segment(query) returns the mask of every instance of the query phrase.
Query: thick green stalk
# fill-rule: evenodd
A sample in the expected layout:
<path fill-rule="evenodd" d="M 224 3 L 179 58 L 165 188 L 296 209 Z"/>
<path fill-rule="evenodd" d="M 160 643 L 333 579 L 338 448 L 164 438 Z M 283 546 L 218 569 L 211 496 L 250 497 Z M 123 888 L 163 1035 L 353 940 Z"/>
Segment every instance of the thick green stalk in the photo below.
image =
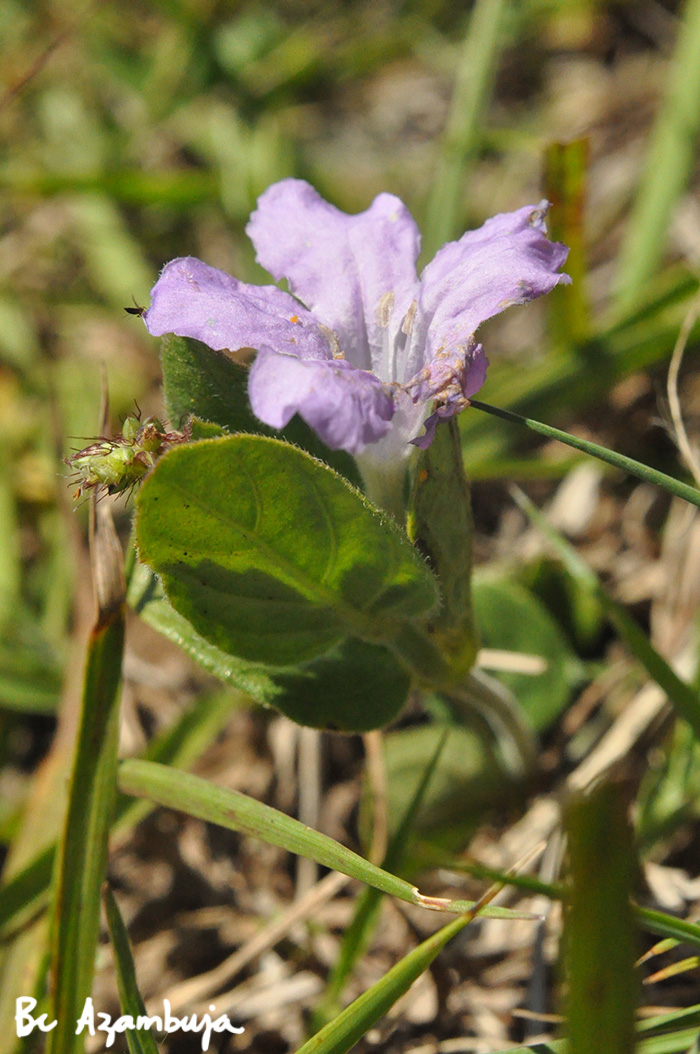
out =
<path fill-rule="evenodd" d="M 455 418 L 439 424 L 433 442 L 427 450 L 421 451 L 417 460 L 408 527 L 411 540 L 425 558 L 439 581 L 442 601 L 439 611 L 431 621 L 431 632 L 449 664 L 460 676 L 466 676 L 474 665 L 479 645 L 479 639 L 474 617 L 471 592 L 473 523 L 469 485 L 464 471 L 460 438 Z"/>
<path fill-rule="evenodd" d="M 587 288 L 587 267 L 585 229 L 584 225 L 589 144 L 587 137 L 563 142 L 552 143 L 545 153 L 545 197 L 553 204 L 547 220 L 549 236 L 553 241 L 563 242 L 570 249 L 564 270 L 571 276 L 572 284 L 558 286 L 548 298 L 548 327 L 554 343 L 570 348 L 589 337 L 591 329 L 591 316 Z"/>
<path fill-rule="evenodd" d="M 565 916 L 565 955 L 567 983 L 567 1019 L 570 1054 L 632 1054 L 635 1048 L 635 1017 L 637 998 L 635 964 L 637 952 L 630 896 L 635 876 L 635 856 L 626 797 L 619 783 L 598 786 L 589 795 L 571 801 L 566 811 L 571 889 Z"/>

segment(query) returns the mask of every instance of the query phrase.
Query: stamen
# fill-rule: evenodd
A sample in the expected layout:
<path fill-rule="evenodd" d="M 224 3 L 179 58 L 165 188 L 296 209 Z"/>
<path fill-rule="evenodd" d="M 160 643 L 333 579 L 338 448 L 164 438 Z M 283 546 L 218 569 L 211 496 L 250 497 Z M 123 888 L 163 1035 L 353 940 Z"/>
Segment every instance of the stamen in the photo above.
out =
<path fill-rule="evenodd" d="M 319 328 L 324 334 L 329 342 L 331 354 L 333 358 L 344 357 L 344 354 L 341 350 L 338 337 L 336 333 L 328 327 L 322 324 L 319 324 Z"/>
<path fill-rule="evenodd" d="M 544 203 L 544 207 L 542 206 L 533 209 L 528 218 L 528 226 L 537 228 L 545 217 L 549 209 L 548 203 Z"/>
<path fill-rule="evenodd" d="M 415 298 L 409 307 L 402 323 L 401 329 L 403 333 L 410 337 L 412 335 L 417 309 L 417 301 Z"/>
<path fill-rule="evenodd" d="M 395 295 L 393 291 L 389 291 L 381 297 L 377 306 L 376 315 L 377 324 L 382 328 L 386 328 L 389 324 L 394 307 L 395 299 Z"/>

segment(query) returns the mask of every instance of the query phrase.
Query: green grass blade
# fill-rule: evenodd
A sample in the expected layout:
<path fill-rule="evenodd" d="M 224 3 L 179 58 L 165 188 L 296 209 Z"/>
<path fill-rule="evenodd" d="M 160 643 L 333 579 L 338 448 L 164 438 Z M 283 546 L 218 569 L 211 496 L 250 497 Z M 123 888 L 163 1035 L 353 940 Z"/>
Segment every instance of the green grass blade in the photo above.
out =
<path fill-rule="evenodd" d="M 4 451 L 0 455 L 0 532 L 5 541 L 0 554 L 0 601 L 1 623 L 3 627 L 9 620 L 9 612 L 15 612 L 21 593 L 21 566 L 19 532 L 17 513 L 8 462 L 9 460 Z"/>
<path fill-rule="evenodd" d="M 434 866 L 440 866 L 457 871 L 463 871 L 476 877 L 510 885 L 529 893 L 540 894 L 555 900 L 565 901 L 569 892 L 563 885 L 547 883 L 530 875 L 512 875 L 476 862 L 467 862 L 449 857 L 433 860 Z M 686 944 L 700 949 L 700 926 L 664 912 L 639 906 L 633 903 L 633 913 L 640 927 L 648 932 Z"/>
<path fill-rule="evenodd" d="M 131 295 L 146 296 L 152 281 L 152 270 L 138 242 L 131 232 L 115 203 L 107 196 L 99 192 L 85 194 L 67 203 L 81 250 L 85 254 L 86 267 L 95 289 L 118 309 L 129 303 Z"/>
<path fill-rule="evenodd" d="M 638 1021 L 636 1027 L 637 1035 L 646 1037 L 636 1044 L 636 1054 L 687 1054 L 699 1035 L 697 1026 L 700 1022 L 700 1004 L 682 1010 L 674 1011 Z M 498 1052 L 498 1054 L 527 1054 L 531 1051 L 537 1054 L 566 1054 L 570 1049 L 566 1040 L 553 1040 L 549 1042 L 536 1043 L 530 1046 L 521 1046 Z M 695 1027 L 687 1027 L 673 1031 L 668 1031 L 672 1025 L 682 1024 L 687 1026 L 692 1022 Z M 647 1035 L 657 1031 L 662 1034 L 656 1036 Z"/>
<path fill-rule="evenodd" d="M 567 1003 L 568 1032 L 571 1054 L 631 1054 L 633 1049 L 637 991 L 635 934 L 630 899 L 635 873 L 632 833 L 627 816 L 627 803 L 619 784 L 597 786 L 589 795 L 571 801 L 566 811 L 569 862 L 572 882 L 565 919 L 565 957 L 568 986 Z"/>
<path fill-rule="evenodd" d="M 363 891 L 358 900 L 354 915 L 343 937 L 337 960 L 328 980 L 323 1001 L 315 1016 L 317 1026 L 328 1021 L 337 1010 L 337 1003 L 346 981 L 359 958 L 368 947 L 381 903 L 382 893 L 375 888 L 370 887 Z M 449 734 L 449 728 L 441 737 L 435 750 L 426 767 L 422 777 L 389 844 L 383 863 L 383 869 L 393 872 L 400 869 L 405 852 L 407 842 L 416 814 L 420 808 Z"/>
<path fill-rule="evenodd" d="M 67 193 L 84 194 L 103 193 L 113 200 L 129 205 L 158 205 L 186 209 L 198 204 L 217 200 L 220 191 L 215 174 L 206 171 L 182 170 L 148 172 L 123 169 L 110 172 L 99 172 L 92 174 L 59 173 L 52 171 L 0 172 L 0 188 L 7 194 L 43 198 L 49 198 Z"/>
<path fill-rule="evenodd" d="M 526 874 L 520 874 L 510 875 L 506 872 L 472 860 L 467 861 L 457 857 L 445 856 L 437 852 L 432 859 L 428 854 L 431 865 L 468 874 L 476 878 L 499 883 L 507 884 L 530 894 L 539 894 L 554 900 L 565 900 L 567 893 L 566 887 L 561 884 L 548 883 L 536 877 Z M 420 847 L 429 854 L 431 848 L 424 842 Z"/>
<path fill-rule="evenodd" d="M 99 614 L 89 640 L 82 701 L 82 711 L 65 825 L 58 851 L 51 954 L 51 1006 L 48 1018 L 59 1023 L 49 1034 L 48 1051 L 52 1054 L 73 1054 L 83 1049 L 84 1035 L 75 1036 L 75 1027 L 91 989 L 99 931 L 100 895 L 107 862 L 107 840 L 115 801 L 121 671 L 124 639 L 125 599 L 121 550 L 106 502 L 93 503 L 92 557 Z"/>
<path fill-rule="evenodd" d="M 146 1009 L 138 987 L 134 963 L 127 931 L 114 895 L 109 887 L 105 886 L 103 890 L 103 899 L 111 941 L 115 959 L 118 989 L 122 1014 L 131 1016 L 135 1021 L 140 1016 L 146 1016 Z M 158 1047 L 150 1029 L 136 1029 L 125 1032 L 130 1054 L 158 1054 Z"/>
<path fill-rule="evenodd" d="M 223 827 L 255 837 L 354 878 L 409 903 L 457 913 L 469 912 L 474 906 L 473 902 L 441 900 L 424 896 L 411 884 L 373 864 L 331 838 L 308 827 L 278 810 L 236 791 L 221 788 L 195 776 L 155 763 L 138 760 L 125 760 L 119 767 L 118 786 L 125 793 L 149 798 L 158 803 Z M 488 907 L 481 912 L 485 916 L 507 918 L 524 917 L 520 913 L 497 907 Z"/>
<path fill-rule="evenodd" d="M 616 383 L 628 376 L 669 358 L 698 288 L 697 279 L 681 268 L 675 267 L 662 274 L 649 289 L 645 304 L 630 318 L 603 326 L 586 342 L 573 350 L 560 345 L 524 370 L 519 362 L 493 362 L 489 370 L 488 386 L 491 391 L 498 392 L 499 403 L 527 417 L 546 418 L 562 410 L 569 414 L 606 396 Z M 482 414 L 461 414 L 460 423 L 465 459 L 469 475 L 473 477 L 477 468 L 482 474 L 496 457 L 504 457 L 513 446 L 513 438 L 507 430 L 493 428 L 493 422 Z M 700 339 L 700 322 L 692 330 L 689 347 Z"/>
<path fill-rule="evenodd" d="M 688 0 L 679 33 L 673 61 L 669 71 L 666 96 L 655 121 L 643 176 L 620 255 L 617 289 L 616 306 L 621 312 L 627 311 L 641 299 L 645 285 L 656 269 L 664 251 L 673 208 L 688 182 L 694 161 L 700 125 L 700 0 Z"/>
<path fill-rule="evenodd" d="M 546 518 L 522 492 L 513 487 L 514 495 L 518 503 L 529 518 L 545 536 L 570 573 L 595 596 L 619 635 L 651 677 L 667 695 L 680 717 L 688 722 L 696 736 L 700 738 L 700 698 L 696 690 L 682 680 L 652 645 L 643 631 L 622 606 L 610 596 L 594 572 L 585 562 L 574 548 L 547 522 Z"/>
<path fill-rule="evenodd" d="M 55 846 L 50 846 L 42 852 L 0 889 L 0 939 L 7 939 L 10 932 L 23 925 L 26 920 L 46 905 L 55 859 Z"/>
<path fill-rule="evenodd" d="M 637 1043 L 635 1048 L 636 1054 L 693 1054 L 693 1044 L 697 1042 L 699 1034 L 697 1027 L 681 1030 L 660 1036 L 644 1039 Z M 521 1046 L 500 1051 L 493 1054 L 570 1054 L 570 1045 L 564 1040 L 554 1040 L 536 1043 L 531 1046 Z"/>
<path fill-rule="evenodd" d="M 457 236 L 465 175 L 470 160 L 474 157 L 481 142 L 486 112 L 492 92 L 498 62 L 506 40 L 501 27 L 508 0 L 477 0 L 473 8 L 460 62 L 457 72 L 452 102 L 427 211 L 424 246 L 427 255 L 431 257 L 443 243 Z"/>
<path fill-rule="evenodd" d="M 281 812 L 241 793 L 219 787 L 197 777 L 156 763 L 126 759 L 119 767 L 119 786 L 123 792 L 149 798 L 161 804 L 218 825 L 250 835 L 299 855 L 314 859 L 320 864 L 377 886 L 385 892 L 412 903 L 418 903 L 417 892 L 409 883 L 382 870 L 327 836 L 313 830 Z"/>
<path fill-rule="evenodd" d="M 229 690 L 219 690 L 197 700 L 169 730 L 150 743 L 145 756 L 146 760 L 179 768 L 189 768 L 202 754 L 224 728 L 234 708 L 248 703 L 247 698 L 241 693 Z M 150 802 L 119 795 L 115 811 L 115 830 L 127 828 L 142 819 L 153 807 Z"/>
<path fill-rule="evenodd" d="M 240 693 L 225 690 L 215 692 L 198 700 L 173 726 L 149 745 L 145 758 L 165 764 L 187 768 L 201 755 L 226 724 L 233 709 L 247 699 Z M 47 848 L 0 889 L 0 939 L 6 938 L 12 932 L 23 925 L 26 919 L 43 909 L 46 903 L 54 865 L 56 846 L 52 845 Z M 120 795 L 117 800 L 113 830 L 124 830 L 135 824 L 154 807 L 152 803 Z"/>
<path fill-rule="evenodd" d="M 300 1048 L 296 1054 L 343 1054 L 351 1049 L 409 988 L 413 983 L 429 966 L 444 946 L 472 920 L 473 915 L 467 914 L 444 927 L 406 956 L 381 979 Z"/>
<path fill-rule="evenodd" d="M 700 490 L 631 458 L 595 443 L 577 437 L 554 427 L 501 408 L 475 400 L 469 400 L 472 407 L 511 422 L 523 425 L 549 439 L 554 439 L 583 452 L 639 478 L 662 488 L 674 496 L 678 497 L 700 508 Z"/>
<path fill-rule="evenodd" d="M 700 1026 L 700 1003 L 681 1010 L 670 1011 L 638 1022 L 637 1031 L 642 1034 L 662 1032 L 672 1025 L 684 1024 L 688 1026 Z"/>
<path fill-rule="evenodd" d="M 659 936 L 673 939 L 700 949 L 700 925 L 684 920 L 660 911 L 635 905 L 634 908 L 635 914 L 640 924 L 645 930 Z"/>
<path fill-rule="evenodd" d="M 636 1047 L 637 1054 L 693 1054 L 696 1050 L 700 1032 L 697 1028 L 679 1030 L 662 1036 L 642 1040 Z"/>

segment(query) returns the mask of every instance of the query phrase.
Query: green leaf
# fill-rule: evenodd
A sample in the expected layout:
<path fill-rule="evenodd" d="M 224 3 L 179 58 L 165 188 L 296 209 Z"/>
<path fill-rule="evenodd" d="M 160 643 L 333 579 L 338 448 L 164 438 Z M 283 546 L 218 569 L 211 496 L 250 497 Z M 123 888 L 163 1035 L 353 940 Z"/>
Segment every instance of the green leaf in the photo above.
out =
<path fill-rule="evenodd" d="M 262 431 L 264 426 L 256 427 L 257 422 L 251 411 L 247 395 L 247 369 L 222 351 L 216 351 L 193 339 L 168 334 L 161 339 L 161 362 L 165 403 L 170 422 L 175 428 L 191 416 L 215 423 L 232 432 L 245 431 Z"/>
<path fill-rule="evenodd" d="M 119 786 L 124 793 L 148 798 L 158 803 L 223 827 L 252 836 L 350 876 L 409 903 L 439 910 L 462 913 L 473 909 L 473 902 L 444 900 L 424 896 L 408 882 L 378 867 L 333 839 L 308 827 L 278 810 L 241 793 L 220 787 L 185 772 L 152 762 L 130 759 L 120 763 L 118 778 Z M 503 918 L 533 917 L 499 907 L 483 908 L 483 916 Z"/>
<path fill-rule="evenodd" d="M 405 702 L 411 686 L 411 675 L 386 648 L 350 637 L 323 656 L 289 670 L 281 670 L 271 674 L 278 689 L 272 704 L 297 723 L 327 730 L 351 732 L 364 732 L 387 725 L 398 713 Z"/>
<path fill-rule="evenodd" d="M 111 889 L 106 885 L 102 893 L 109 932 L 115 959 L 119 996 L 122 1014 L 132 1017 L 135 1022 L 139 1016 L 148 1016 L 138 986 L 133 958 L 127 931 L 118 906 Z M 126 1040 L 130 1054 L 158 1054 L 159 1048 L 149 1028 L 126 1030 Z"/>
<path fill-rule="evenodd" d="M 252 661 L 281 666 L 317 658 L 350 634 L 378 642 L 391 641 L 404 621 L 433 607 L 438 597 L 433 577 L 392 519 L 383 516 L 340 476 L 303 452 L 275 439 L 240 435 L 182 446 L 165 455 L 143 484 L 138 499 L 137 538 L 141 559 L 160 575 L 170 602 L 204 637 L 223 651 Z"/>
<path fill-rule="evenodd" d="M 542 603 L 578 654 L 593 655 L 600 643 L 605 626 L 605 617 L 602 607 L 591 591 L 569 572 L 559 559 L 547 552 L 543 552 L 516 569 L 516 580 Z"/>
<path fill-rule="evenodd" d="M 473 522 L 469 485 L 464 472 L 459 434 L 456 421 L 452 420 L 439 424 L 433 443 L 420 453 L 416 466 L 409 521 L 409 533 L 415 545 L 424 556 L 440 583 L 443 602 L 433 622 L 435 638 L 455 669 L 461 674 L 467 674 L 474 664 L 479 646 L 472 605 L 471 587 Z"/>
<path fill-rule="evenodd" d="M 412 832 L 445 849 L 460 851 L 483 817 L 484 811 L 504 804 L 513 793 L 515 786 L 489 746 L 485 737 L 472 730 L 456 726 L 450 726 L 450 735 L 440 755 L 433 775 L 412 825 Z M 426 766 L 444 735 L 445 727 L 432 724 L 394 731 L 384 737 L 389 822 L 392 832 L 408 808 L 424 777 Z M 420 862 L 414 858 L 409 862 L 413 871 Z"/>
<path fill-rule="evenodd" d="M 354 458 L 344 451 L 334 451 L 325 446 L 313 430 L 297 414 L 281 432 L 269 428 L 252 413 L 248 397 L 248 369 L 224 351 L 216 351 L 196 340 L 169 334 L 161 339 L 161 359 L 164 392 L 168 414 L 172 423 L 177 425 L 191 415 L 220 426 L 230 433 L 247 432 L 285 439 L 324 461 L 357 486 L 362 483 Z"/>
<path fill-rule="evenodd" d="M 138 563 L 131 577 L 128 594 L 128 602 L 142 619 L 186 652 L 206 670 L 224 682 L 244 691 L 257 702 L 266 705 L 272 705 L 276 692 L 276 687 L 272 677 L 272 668 L 261 664 L 247 661 L 226 653 L 200 635 L 186 618 L 173 608 L 164 593 L 161 582 L 144 564 Z"/>
<path fill-rule="evenodd" d="M 588 796 L 576 799 L 568 805 L 566 817 L 572 887 L 565 918 L 565 940 L 568 988 L 567 1005 L 568 1030 L 571 1054 L 628 1054 L 633 1050 L 637 989 L 635 970 L 636 947 L 630 896 L 635 875 L 632 835 L 627 817 L 628 807 L 620 784 L 609 784 L 595 788 Z"/>
<path fill-rule="evenodd" d="M 183 649 L 212 674 L 245 692 L 259 704 L 273 706 L 298 723 L 324 729 L 349 732 L 361 732 L 385 725 L 397 714 L 405 701 L 411 682 L 407 671 L 386 648 L 348 637 L 322 657 L 294 667 L 277 668 L 249 662 L 227 654 L 200 636 L 189 622 L 170 605 L 154 575 L 143 565 L 138 565 L 132 577 L 129 592 L 129 601 L 144 620 Z"/>
<path fill-rule="evenodd" d="M 497 678 L 509 687 L 520 703 L 530 725 L 537 731 L 547 728 L 560 714 L 568 703 L 573 685 L 582 673 L 582 668 L 557 623 L 544 606 L 534 595 L 518 583 L 477 576 L 474 583 L 474 599 L 484 646 L 539 656 L 546 661 L 546 669 L 538 675 L 499 673 Z"/>

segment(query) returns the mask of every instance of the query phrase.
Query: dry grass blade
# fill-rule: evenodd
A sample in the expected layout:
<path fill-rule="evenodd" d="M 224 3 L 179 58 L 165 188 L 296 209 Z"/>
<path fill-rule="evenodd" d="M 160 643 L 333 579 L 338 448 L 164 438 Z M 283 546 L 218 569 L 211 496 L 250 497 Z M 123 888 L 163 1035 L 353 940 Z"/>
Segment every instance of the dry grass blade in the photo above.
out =
<path fill-rule="evenodd" d="M 658 942 L 638 959 L 636 965 L 640 965 L 659 955 L 676 947 L 679 942 L 674 939 L 668 938 Z"/>
<path fill-rule="evenodd" d="M 371 862 L 379 864 L 385 858 L 388 845 L 388 834 L 389 828 L 388 817 L 387 780 L 382 731 L 377 730 L 364 734 L 363 739 L 365 751 L 367 776 L 372 794 L 372 813 L 373 817 L 372 840 L 368 856 Z"/>
<path fill-rule="evenodd" d="M 477 667 L 495 672 L 503 672 L 518 673 L 528 676 L 538 676 L 545 672 L 549 665 L 547 659 L 541 656 L 519 652 L 515 652 L 499 649 L 481 648 L 477 657 Z"/>
<path fill-rule="evenodd" d="M 321 805 L 321 787 L 322 741 L 319 730 L 302 726 L 298 731 L 297 741 L 298 759 L 298 817 L 301 822 L 310 827 L 315 828 L 319 826 L 319 817 Z M 318 880 L 318 865 L 311 859 L 300 857 L 297 862 L 296 887 L 296 897 L 301 898 L 314 889 Z"/>
<path fill-rule="evenodd" d="M 694 326 L 700 314 L 700 294 L 694 300 L 685 318 L 677 339 L 670 362 L 667 380 L 667 392 L 674 436 L 679 450 L 686 465 L 692 474 L 697 486 L 700 486 L 700 461 L 690 443 L 684 423 L 678 390 L 678 378 L 686 347 Z"/>
<path fill-rule="evenodd" d="M 663 980 L 697 969 L 700 964 L 700 957 L 696 956 L 687 957 L 687 958 L 661 969 L 645 978 L 643 983 L 648 985 L 657 983 Z"/>
<path fill-rule="evenodd" d="M 321 880 L 301 898 L 294 903 L 279 919 L 263 929 L 242 947 L 213 969 L 206 973 L 178 984 L 167 992 L 173 1012 L 192 1007 L 195 1012 L 203 1012 L 207 1009 L 203 1003 L 201 1007 L 193 1005 L 200 1000 L 206 1000 L 232 981 L 239 972 L 253 960 L 280 942 L 294 926 L 308 918 L 320 909 L 323 905 L 336 896 L 349 880 L 345 875 L 333 872 Z"/>

